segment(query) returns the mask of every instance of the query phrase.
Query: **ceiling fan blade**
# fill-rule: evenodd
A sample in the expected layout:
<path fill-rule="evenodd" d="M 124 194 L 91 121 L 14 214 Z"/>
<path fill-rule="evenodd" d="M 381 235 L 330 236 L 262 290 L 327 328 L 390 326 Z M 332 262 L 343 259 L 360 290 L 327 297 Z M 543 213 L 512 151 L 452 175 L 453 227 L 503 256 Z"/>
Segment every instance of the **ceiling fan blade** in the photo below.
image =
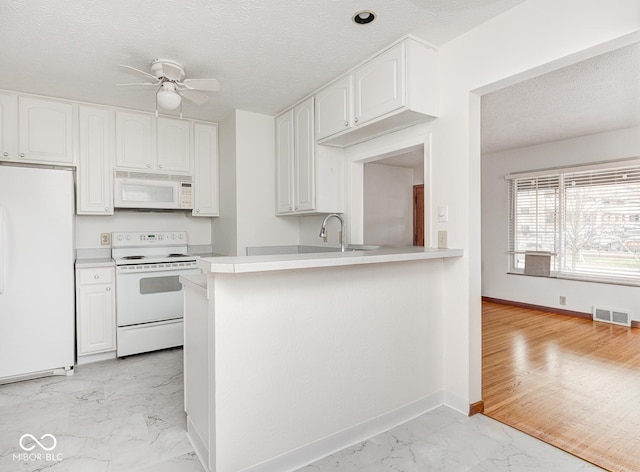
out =
<path fill-rule="evenodd" d="M 130 83 L 116 84 L 116 86 L 136 86 L 143 85 L 145 86 L 150 85 L 155 86 L 159 85 L 159 82 L 153 83 L 149 82 L 145 82 L 143 83 Z"/>
<path fill-rule="evenodd" d="M 136 72 L 137 73 L 141 74 L 146 77 L 154 80 L 158 80 L 158 78 L 153 75 L 149 73 L 135 68 L 127 65 L 120 64 L 119 66 Z"/>
<path fill-rule="evenodd" d="M 184 73 L 182 69 L 171 64 L 166 62 L 162 64 L 162 72 L 164 77 L 170 80 L 174 81 L 178 81 L 184 77 Z"/>
<path fill-rule="evenodd" d="M 208 96 L 200 92 L 193 90 L 184 89 L 179 91 L 180 95 L 181 95 L 186 99 L 190 101 L 199 105 L 203 104 L 209 100 Z"/>
<path fill-rule="evenodd" d="M 213 92 L 218 92 L 220 89 L 220 85 L 217 79 L 187 79 L 183 81 L 183 85 L 188 89 L 193 90 L 199 90 Z"/>

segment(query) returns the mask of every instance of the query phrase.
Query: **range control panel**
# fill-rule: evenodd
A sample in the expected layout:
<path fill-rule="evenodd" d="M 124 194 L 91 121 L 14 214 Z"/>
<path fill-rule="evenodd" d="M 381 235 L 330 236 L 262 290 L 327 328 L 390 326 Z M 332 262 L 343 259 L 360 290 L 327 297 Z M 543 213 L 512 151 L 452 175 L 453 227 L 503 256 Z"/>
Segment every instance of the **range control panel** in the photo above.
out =
<path fill-rule="evenodd" d="M 112 247 L 128 247 L 133 246 L 137 247 L 144 246 L 160 246 L 183 245 L 187 245 L 187 231 L 175 231 L 171 232 L 116 232 L 112 233 Z"/>

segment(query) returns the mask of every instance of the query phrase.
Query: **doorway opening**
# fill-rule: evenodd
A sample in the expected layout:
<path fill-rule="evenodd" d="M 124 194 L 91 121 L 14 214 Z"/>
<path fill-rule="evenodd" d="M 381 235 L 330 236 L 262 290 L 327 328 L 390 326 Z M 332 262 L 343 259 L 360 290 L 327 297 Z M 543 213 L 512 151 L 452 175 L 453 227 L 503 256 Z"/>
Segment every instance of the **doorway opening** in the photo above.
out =
<path fill-rule="evenodd" d="M 363 203 L 364 243 L 376 245 L 409 246 L 415 245 L 424 246 L 424 211 L 425 207 L 424 186 L 424 147 L 408 150 L 393 156 L 364 163 L 364 199 Z"/>

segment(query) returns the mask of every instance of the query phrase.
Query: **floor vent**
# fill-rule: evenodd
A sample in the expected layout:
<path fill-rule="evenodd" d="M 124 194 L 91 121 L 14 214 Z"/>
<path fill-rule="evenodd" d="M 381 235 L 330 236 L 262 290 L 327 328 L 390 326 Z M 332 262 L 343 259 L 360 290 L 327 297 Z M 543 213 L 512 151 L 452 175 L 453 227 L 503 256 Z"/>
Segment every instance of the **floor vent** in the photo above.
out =
<path fill-rule="evenodd" d="M 631 321 L 629 313 L 617 310 L 607 308 L 597 307 L 593 307 L 593 320 L 599 321 L 626 326 L 631 326 Z"/>

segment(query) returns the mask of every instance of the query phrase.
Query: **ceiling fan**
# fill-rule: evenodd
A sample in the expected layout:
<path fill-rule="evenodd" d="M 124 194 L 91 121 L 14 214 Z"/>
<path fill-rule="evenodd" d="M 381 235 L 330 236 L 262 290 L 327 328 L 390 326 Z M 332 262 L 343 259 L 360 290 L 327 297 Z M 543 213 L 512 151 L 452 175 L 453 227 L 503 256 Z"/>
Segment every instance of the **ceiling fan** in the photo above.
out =
<path fill-rule="evenodd" d="M 216 92 L 220 90 L 219 82 L 215 79 L 187 79 L 182 65 L 174 61 L 163 59 L 156 59 L 150 63 L 150 73 L 125 65 L 119 66 L 140 74 L 151 81 L 134 83 L 115 84 L 119 86 L 152 86 L 157 87 L 156 96 L 156 116 L 158 106 L 168 110 L 173 110 L 182 106 L 182 97 L 196 104 L 200 105 L 209 100 L 209 96 L 201 92 Z"/>

